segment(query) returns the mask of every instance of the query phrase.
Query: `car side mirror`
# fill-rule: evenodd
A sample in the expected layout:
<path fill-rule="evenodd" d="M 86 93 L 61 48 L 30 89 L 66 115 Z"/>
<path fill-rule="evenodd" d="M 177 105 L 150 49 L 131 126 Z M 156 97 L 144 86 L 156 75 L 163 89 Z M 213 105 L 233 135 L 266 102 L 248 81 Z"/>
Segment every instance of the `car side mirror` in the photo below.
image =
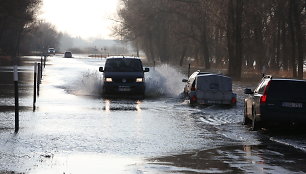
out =
<path fill-rule="evenodd" d="M 247 88 L 244 90 L 245 95 L 246 94 L 254 94 L 254 93 L 251 89 Z"/>
<path fill-rule="evenodd" d="M 99 67 L 99 72 L 104 72 L 104 71 L 103 67 Z"/>
<path fill-rule="evenodd" d="M 189 81 L 186 79 L 182 79 L 182 83 L 183 82 L 185 83 Z"/>
<path fill-rule="evenodd" d="M 144 71 L 145 72 L 149 72 L 151 70 L 149 68 L 145 68 Z"/>

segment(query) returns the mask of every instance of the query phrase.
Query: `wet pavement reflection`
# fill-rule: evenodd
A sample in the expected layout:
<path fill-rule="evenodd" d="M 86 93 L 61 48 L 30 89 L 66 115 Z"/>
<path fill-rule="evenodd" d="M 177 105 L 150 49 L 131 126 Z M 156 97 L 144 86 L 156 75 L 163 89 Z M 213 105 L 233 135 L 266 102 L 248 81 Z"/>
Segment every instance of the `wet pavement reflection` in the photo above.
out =
<path fill-rule="evenodd" d="M 163 65 L 153 68 L 146 76 L 146 98 L 142 100 L 130 98 L 104 98 L 101 94 L 103 76 L 98 71 L 98 67 L 103 65 L 106 59 L 93 59 L 80 55 L 72 59 L 64 59 L 61 54 L 48 58 L 41 86 L 40 95 L 37 100 L 36 111 L 32 111 L 33 93 L 33 62 L 39 61 L 41 57 L 31 57 L 25 58 L 20 74 L 21 79 L 20 86 L 20 131 L 15 135 L 14 130 L 14 97 L 11 72 L 11 67 L 0 67 L 0 173 L 13 171 L 17 173 L 134 173 L 277 173 L 306 173 L 306 139 L 305 134 L 297 132 L 275 133 L 261 131 L 255 132 L 242 125 L 243 113 L 243 88 L 253 86 L 248 83 L 234 83 L 234 89 L 238 96 L 238 104 L 234 107 L 209 106 L 205 107 L 190 107 L 186 101 L 179 97 L 184 85 L 180 80 L 185 77 L 176 69 L 167 65 Z"/>
<path fill-rule="evenodd" d="M 181 155 L 177 155 L 153 159 L 151 165 L 152 165 L 159 169 L 163 169 L 163 173 L 304 173 L 306 169 L 305 162 L 306 155 L 297 150 L 288 149 L 286 146 L 282 146 L 271 142 L 266 145 L 251 145 L 237 146 L 221 147 L 214 149 L 193 152 Z"/>

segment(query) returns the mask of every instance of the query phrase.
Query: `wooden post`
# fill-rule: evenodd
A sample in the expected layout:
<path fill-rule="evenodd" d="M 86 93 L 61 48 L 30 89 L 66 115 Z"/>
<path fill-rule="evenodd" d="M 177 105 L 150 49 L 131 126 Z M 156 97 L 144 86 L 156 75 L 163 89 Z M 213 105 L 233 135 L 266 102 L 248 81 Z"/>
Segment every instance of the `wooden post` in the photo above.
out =
<path fill-rule="evenodd" d="M 37 62 L 35 62 L 34 67 L 34 85 L 33 100 L 33 111 L 37 110 L 36 109 L 36 104 L 37 90 Z"/>
<path fill-rule="evenodd" d="M 19 130 L 19 98 L 18 83 L 18 67 L 16 64 L 14 67 L 14 83 L 15 99 L 15 132 L 16 134 Z"/>
<path fill-rule="evenodd" d="M 189 62 L 188 69 L 188 79 L 190 75 L 191 65 Z"/>

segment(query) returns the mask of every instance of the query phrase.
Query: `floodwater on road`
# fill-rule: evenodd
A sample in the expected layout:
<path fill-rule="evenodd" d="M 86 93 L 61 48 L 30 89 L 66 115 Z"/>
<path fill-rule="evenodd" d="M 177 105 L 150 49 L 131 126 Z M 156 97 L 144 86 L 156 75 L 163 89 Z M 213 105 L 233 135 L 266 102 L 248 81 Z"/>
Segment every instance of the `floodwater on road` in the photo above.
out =
<path fill-rule="evenodd" d="M 102 73 L 98 72 L 98 67 L 104 65 L 105 59 L 95 59 L 79 56 L 69 59 L 58 56 L 48 57 L 47 65 L 44 70 L 42 83 L 40 87 L 40 95 L 37 100 L 35 113 L 33 110 L 33 61 L 40 61 L 40 57 L 26 57 L 23 66 L 19 67 L 20 72 L 20 129 L 18 133 L 14 134 L 14 104 L 11 67 L 0 67 L 0 173 L 11 171 L 19 173 L 70 173 L 74 174 L 89 173 L 129 173 L 133 174 L 150 173 L 264 173 L 306 173 L 306 139 L 305 132 L 279 132 L 249 131 L 248 127 L 242 126 L 243 114 L 243 89 L 254 85 L 235 82 L 233 88 L 238 95 L 238 105 L 231 108 L 218 106 L 200 107 L 190 107 L 188 103 L 179 97 L 184 85 L 181 81 L 185 76 L 169 65 L 162 65 L 151 69 L 146 75 L 146 96 L 145 100 L 125 99 L 104 99 L 101 94 L 102 84 Z"/>

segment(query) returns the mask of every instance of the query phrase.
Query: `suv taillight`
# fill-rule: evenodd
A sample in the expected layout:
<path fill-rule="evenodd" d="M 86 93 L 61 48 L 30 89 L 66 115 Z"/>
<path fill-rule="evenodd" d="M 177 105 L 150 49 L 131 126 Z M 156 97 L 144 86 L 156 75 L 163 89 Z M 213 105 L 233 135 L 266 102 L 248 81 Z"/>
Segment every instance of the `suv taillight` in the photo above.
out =
<path fill-rule="evenodd" d="M 260 103 L 262 104 L 266 103 L 267 99 L 267 95 L 265 93 L 264 95 L 260 97 Z"/>
<path fill-rule="evenodd" d="M 266 103 L 267 99 L 267 90 L 270 85 L 271 81 L 269 81 L 264 90 L 263 96 L 260 97 L 260 104 L 262 104 Z"/>

